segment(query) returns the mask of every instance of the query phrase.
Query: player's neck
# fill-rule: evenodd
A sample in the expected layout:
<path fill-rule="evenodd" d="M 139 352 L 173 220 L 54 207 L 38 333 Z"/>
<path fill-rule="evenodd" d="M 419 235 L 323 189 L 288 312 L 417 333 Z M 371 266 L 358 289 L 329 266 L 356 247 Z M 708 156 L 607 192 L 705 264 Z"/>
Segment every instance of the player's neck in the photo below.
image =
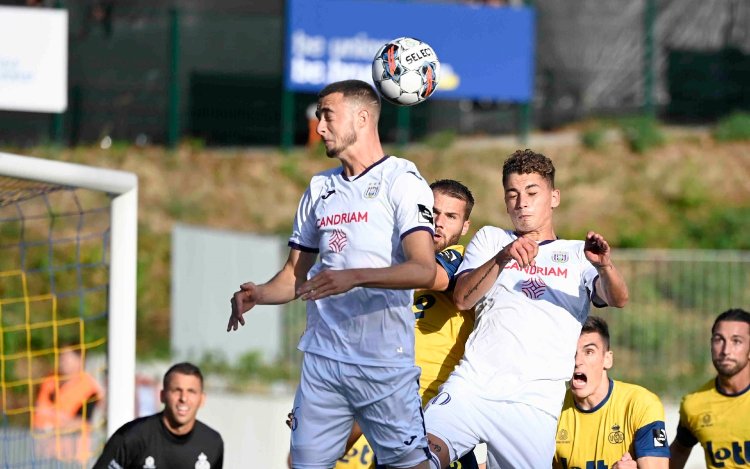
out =
<path fill-rule="evenodd" d="M 553 228 L 551 227 L 546 228 L 524 232 L 516 230 L 513 232 L 519 237 L 525 237 L 532 240 L 539 242 L 557 239 Z"/>
<path fill-rule="evenodd" d="M 187 434 L 191 432 L 195 425 L 195 420 L 192 421 L 183 425 L 180 425 L 176 422 L 171 421 L 168 416 L 166 412 L 162 412 L 162 421 L 169 432 L 177 436 L 182 436 Z"/>
<path fill-rule="evenodd" d="M 750 367 L 746 367 L 738 373 L 730 377 L 726 377 L 718 376 L 718 385 L 721 391 L 722 392 L 730 395 L 737 394 L 747 389 L 750 384 Z"/>
<path fill-rule="evenodd" d="M 338 157 L 344 170 L 344 174 L 350 179 L 359 175 L 383 158 L 384 154 L 382 146 L 376 135 L 363 138 L 359 138 L 355 143 L 344 150 Z"/>

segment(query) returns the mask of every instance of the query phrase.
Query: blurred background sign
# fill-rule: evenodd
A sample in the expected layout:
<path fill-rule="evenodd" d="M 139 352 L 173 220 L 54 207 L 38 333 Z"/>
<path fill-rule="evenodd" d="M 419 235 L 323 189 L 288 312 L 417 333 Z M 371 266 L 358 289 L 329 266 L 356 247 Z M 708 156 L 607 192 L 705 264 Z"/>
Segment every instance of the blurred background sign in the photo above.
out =
<path fill-rule="evenodd" d="M 285 88 L 292 91 L 317 92 L 327 84 L 339 80 L 355 78 L 371 82 L 371 62 L 378 49 L 389 40 L 404 36 L 413 37 L 426 42 L 434 48 L 441 63 L 441 78 L 435 98 L 452 99 L 482 99 L 507 102 L 529 102 L 533 97 L 535 42 L 535 11 L 527 7 L 513 7 L 499 8 L 487 6 L 443 3 L 336 0 L 288 0 L 285 60 Z"/>
<path fill-rule="evenodd" d="M 68 46 L 68 13 L 64 10 L 41 8 L 36 9 L 0 6 L 0 110 L 17 111 L 48 112 L 60 113 L 65 111 L 67 106 Z"/>

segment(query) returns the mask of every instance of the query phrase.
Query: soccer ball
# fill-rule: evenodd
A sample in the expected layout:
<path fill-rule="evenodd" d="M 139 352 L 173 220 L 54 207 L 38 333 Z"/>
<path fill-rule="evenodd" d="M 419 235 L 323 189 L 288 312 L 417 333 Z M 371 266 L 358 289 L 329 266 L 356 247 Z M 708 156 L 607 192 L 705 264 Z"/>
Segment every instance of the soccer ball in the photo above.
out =
<path fill-rule="evenodd" d="M 406 37 L 402 37 L 390 41 L 381 47 L 373 59 L 372 68 L 373 81 L 377 89 L 383 98 L 394 104 L 408 106 L 420 103 L 428 98 L 437 88 L 440 70 L 440 63 L 435 52 L 431 46 L 424 42 L 417 39 Z"/>

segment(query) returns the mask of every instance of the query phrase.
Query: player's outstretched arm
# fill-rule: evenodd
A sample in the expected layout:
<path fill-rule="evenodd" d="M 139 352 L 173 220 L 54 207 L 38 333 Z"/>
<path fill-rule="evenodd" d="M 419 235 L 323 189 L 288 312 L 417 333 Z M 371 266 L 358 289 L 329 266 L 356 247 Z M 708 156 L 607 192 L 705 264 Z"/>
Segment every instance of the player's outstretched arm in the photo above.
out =
<path fill-rule="evenodd" d="M 249 282 L 241 285 L 230 300 L 232 309 L 227 327 L 227 331 L 237 330 L 240 325 L 245 325 L 243 315 L 257 304 L 284 304 L 296 298 L 295 293 L 296 287 L 305 281 L 307 273 L 315 261 L 317 254 L 290 249 L 288 258 L 281 270 L 269 281 L 260 285 Z"/>
<path fill-rule="evenodd" d="M 492 258 L 476 269 L 463 273 L 458 277 L 454 291 L 453 300 L 458 309 L 467 310 L 473 307 L 490 289 L 504 268 L 511 260 L 515 260 L 522 269 L 534 264 L 535 258 L 538 253 L 538 244 L 533 240 L 521 236 L 507 245 Z"/>
<path fill-rule="evenodd" d="M 607 305 L 621 308 L 625 306 L 629 298 L 629 294 L 626 282 L 614 265 L 611 258 L 611 249 L 608 243 L 603 236 L 590 230 L 587 234 L 584 246 L 584 253 L 586 257 L 597 270 L 599 277 L 596 287 L 596 291 L 599 297 L 607 303 Z"/>
<path fill-rule="evenodd" d="M 638 469 L 669 469 L 669 457 L 646 456 L 642 456 L 636 460 Z M 616 466 L 621 469 L 627 466 Z"/>
<path fill-rule="evenodd" d="M 682 444 L 675 440 L 670 446 L 670 452 L 669 469 L 683 469 L 685 466 L 692 450 L 692 447 L 686 446 Z"/>
<path fill-rule="evenodd" d="M 315 300 L 348 291 L 355 287 L 363 287 L 397 289 L 411 289 L 426 288 L 433 284 L 436 271 L 436 263 L 431 232 L 424 230 L 419 230 L 409 234 L 401 241 L 406 257 L 406 261 L 389 267 L 334 270 L 323 270 L 297 288 L 297 294 L 304 300 Z"/>

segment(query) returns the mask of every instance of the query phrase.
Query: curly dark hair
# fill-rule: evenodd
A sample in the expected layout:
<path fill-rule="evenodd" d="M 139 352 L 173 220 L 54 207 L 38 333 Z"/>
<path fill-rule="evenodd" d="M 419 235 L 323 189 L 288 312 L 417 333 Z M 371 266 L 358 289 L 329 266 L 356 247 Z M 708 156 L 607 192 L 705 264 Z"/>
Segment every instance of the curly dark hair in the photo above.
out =
<path fill-rule="evenodd" d="M 534 173 L 538 174 L 549 182 L 551 189 L 555 187 L 554 183 L 555 169 L 551 160 L 543 154 L 535 152 L 529 149 L 515 151 L 503 164 L 503 185 L 505 186 L 510 175 L 513 174 L 527 174 Z"/>

